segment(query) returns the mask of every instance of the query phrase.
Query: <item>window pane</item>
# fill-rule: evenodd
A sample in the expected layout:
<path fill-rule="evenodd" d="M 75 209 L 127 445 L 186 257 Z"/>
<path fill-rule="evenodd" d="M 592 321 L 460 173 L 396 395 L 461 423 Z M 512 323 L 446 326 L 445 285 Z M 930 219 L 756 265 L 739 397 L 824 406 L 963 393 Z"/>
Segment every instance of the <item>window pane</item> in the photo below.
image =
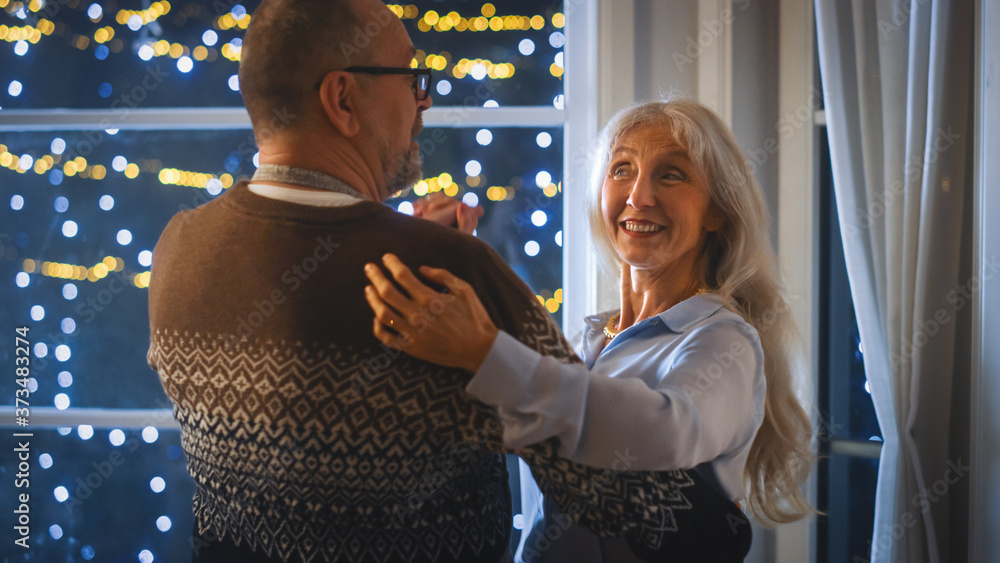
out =
<path fill-rule="evenodd" d="M 0 36 L 11 48 L 0 49 L 0 106 L 10 109 L 69 108 L 101 108 L 242 106 L 236 77 L 242 38 L 258 2 L 172 3 L 160 0 L 130 10 L 105 2 L 20 2 L 7 5 Z M 418 50 L 418 64 L 437 70 L 433 94 L 438 105 L 482 106 L 491 100 L 500 105 L 553 105 L 562 91 L 564 31 L 561 2 L 507 1 L 493 5 L 453 0 L 424 2 L 391 6 L 403 20 Z M 359 29 L 354 42 L 360 48 L 375 39 L 374 32 Z M 59 77 L 59 87 L 52 87 L 54 75 Z"/>
<path fill-rule="evenodd" d="M 64 436 L 55 430 L 35 431 L 29 441 L 30 459 L 28 471 L 20 468 L 15 455 L 5 455 L 0 463 L 4 475 L 13 477 L 19 472 L 28 474 L 25 487 L 10 489 L 10 503 L 14 502 L 15 494 L 28 493 L 28 522 L 30 529 L 30 551 L 15 547 L 5 547 L 6 554 L 27 553 L 32 561 L 138 561 L 142 550 L 148 550 L 156 561 L 190 561 L 190 539 L 192 527 L 191 503 L 193 484 L 185 469 L 178 431 L 160 430 L 153 443 L 147 443 L 139 431 L 73 427 Z M 17 503 L 2 511 L 0 525 L 17 539 Z M 19 444 L 5 441 L 7 452 Z M 153 438 L 147 431 L 146 439 Z"/>
<path fill-rule="evenodd" d="M 826 155 L 821 164 L 820 195 L 823 208 L 820 228 L 821 246 L 820 288 L 823 343 L 821 350 L 821 363 L 824 367 L 822 384 L 826 390 L 821 403 L 830 420 L 829 437 L 840 440 L 871 441 L 882 441 L 864 368 L 863 354 L 848 277 L 833 187 L 832 173 L 829 162 L 829 152 L 825 134 L 821 136 L 821 153 Z"/>
<path fill-rule="evenodd" d="M 243 106 L 238 90 L 230 88 L 230 78 L 237 74 L 239 46 L 249 18 L 245 15 L 237 22 L 233 15 L 246 14 L 233 2 L 170 3 L 166 1 L 117 3 L 48 1 L 37 11 L 30 11 L 28 2 L 10 3 L 23 6 L 4 18 L 8 40 L 18 37 L 13 49 L 0 49 L 0 98 L 5 108 L 124 108 L 170 106 Z M 53 77 L 58 77 L 59 87 L 53 87 Z M 13 92 L 9 88 L 14 82 L 20 84 Z"/>
<path fill-rule="evenodd" d="M 564 34 L 562 2 L 518 0 L 491 3 L 472 3 L 462 0 L 426 1 L 401 7 L 403 21 L 418 51 L 416 58 L 421 67 L 433 68 L 437 71 L 432 93 L 435 105 L 460 105 L 480 107 L 492 100 L 500 106 L 522 105 L 561 106 L 562 83 Z"/>
<path fill-rule="evenodd" d="M 165 224 L 176 212 L 204 203 L 234 180 L 252 174 L 254 149 L 249 131 L 123 131 L 114 135 L 91 131 L 14 134 L 0 136 L 0 236 L 3 252 L 0 268 L 0 316 L 13 324 L 29 326 L 34 355 L 32 372 L 38 387 L 31 400 L 34 406 L 107 407 L 168 407 L 155 374 L 147 367 L 145 357 L 148 342 L 147 285 L 151 252 Z M 1 403 L 13 403 L 13 380 L 0 378 Z"/>
<path fill-rule="evenodd" d="M 233 182 L 252 175 L 254 150 L 249 131 L 124 131 L 113 135 L 103 132 L 21 133 L 0 139 L 0 189 L 3 205 L 0 209 L 0 272 L 0 313 L 15 324 L 29 326 L 34 353 L 33 375 L 37 384 L 32 404 L 49 406 L 134 408 L 167 406 L 155 374 L 146 365 L 148 326 L 146 283 L 151 252 L 164 226 L 176 212 L 202 204 Z M 561 316 L 562 134 L 559 128 L 430 129 L 421 136 L 426 178 L 405 201 L 435 189 L 483 206 L 486 212 L 478 232 L 536 292 L 557 319 Z M 13 380 L 0 380 L 3 403 L 13 403 Z M 388 204 L 398 208 L 405 200 L 389 200 Z"/>
<path fill-rule="evenodd" d="M 874 519 L 875 493 L 879 460 L 841 455 L 834 455 L 819 462 L 821 483 L 825 474 L 825 486 L 821 486 L 819 509 L 827 514 L 820 519 L 817 561 L 840 562 L 869 561 Z"/>
<path fill-rule="evenodd" d="M 558 128 L 428 128 L 421 136 L 421 151 L 424 156 L 424 172 L 426 179 L 404 198 L 388 201 L 393 207 L 407 209 L 405 202 L 412 201 L 430 191 L 439 191 L 483 206 L 485 211 L 477 230 L 477 236 L 492 246 L 512 269 L 534 290 L 558 322 L 561 317 L 562 285 L 562 196 L 561 187 L 562 165 L 562 130 Z"/>

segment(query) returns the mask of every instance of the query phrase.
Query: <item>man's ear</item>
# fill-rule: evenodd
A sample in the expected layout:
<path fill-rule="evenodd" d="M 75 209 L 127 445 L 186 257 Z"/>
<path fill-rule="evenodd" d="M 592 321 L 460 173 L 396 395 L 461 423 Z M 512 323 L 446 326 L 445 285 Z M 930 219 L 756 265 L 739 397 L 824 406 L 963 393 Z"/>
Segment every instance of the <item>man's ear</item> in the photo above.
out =
<path fill-rule="evenodd" d="M 327 119 L 344 137 L 352 137 L 357 134 L 360 129 L 360 123 L 358 119 L 358 103 L 360 91 L 357 82 L 350 73 L 332 71 L 323 78 L 320 88 L 320 101 Z"/>

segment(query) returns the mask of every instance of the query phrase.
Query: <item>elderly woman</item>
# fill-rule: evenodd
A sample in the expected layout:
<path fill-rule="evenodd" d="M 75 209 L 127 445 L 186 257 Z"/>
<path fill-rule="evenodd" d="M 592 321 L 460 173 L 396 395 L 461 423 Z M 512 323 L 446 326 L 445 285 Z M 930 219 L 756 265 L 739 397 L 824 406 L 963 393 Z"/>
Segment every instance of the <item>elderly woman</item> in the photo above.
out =
<path fill-rule="evenodd" d="M 694 469 L 728 499 L 741 501 L 758 520 L 771 524 L 798 519 L 811 511 L 799 488 L 810 465 L 810 422 L 793 391 L 793 357 L 789 344 L 795 330 L 779 282 L 767 230 L 768 218 L 761 192 L 731 132 L 712 111 L 693 101 L 673 100 L 636 106 L 617 113 L 603 131 L 590 195 L 589 222 L 600 253 L 619 268 L 621 284 L 620 308 L 589 317 L 575 346 L 585 365 L 565 365 L 535 353 L 495 327 L 468 285 L 444 270 L 422 267 L 419 272 L 429 281 L 447 287 L 454 298 L 443 299 L 393 256 L 385 256 L 385 265 L 410 298 L 399 292 L 377 267 L 365 268 L 371 282 L 365 293 L 375 313 L 374 335 L 390 346 L 404 341 L 406 353 L 431 362 L 463 368 L 475 373 L 466 389 L 474 398 L 498 407 L 504 418 L 504 442 L 513 449 L 556 436 L 566 459 L 602 468 L 620 467 L 623 451 L 632 470 Z M 603 540 L 576 528 L 547 552 L 545 560 L 600 561 Z M 435 300 L 450 303 L 432 322 L 411 326 L 412 315 Z M 539 534 L 555 508 L 547 503 L 545 516 L 526 515 Z"/>

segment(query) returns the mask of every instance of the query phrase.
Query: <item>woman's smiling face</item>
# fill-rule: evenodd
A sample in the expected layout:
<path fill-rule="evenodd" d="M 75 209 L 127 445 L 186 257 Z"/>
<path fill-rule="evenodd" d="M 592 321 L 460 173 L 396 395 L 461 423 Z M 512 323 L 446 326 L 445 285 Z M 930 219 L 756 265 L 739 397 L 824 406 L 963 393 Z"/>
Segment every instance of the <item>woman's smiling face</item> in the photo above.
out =
<path fill-rule="evenodd" d="M 694 269 L 704 248 L 706 232 L 718 229 L 724 220 L 711 201 L 707 176 L 694 166 L 686 150 L 666 127 L 658 124 L 647 124 L 634 127 L 621 136 L 613 147 L 602 189 L 602 214 L 616 252 L 620 259 L 634 270 L 644 270 L 651 274 L 690 275 L 693 283 L 695 274 Z"/>

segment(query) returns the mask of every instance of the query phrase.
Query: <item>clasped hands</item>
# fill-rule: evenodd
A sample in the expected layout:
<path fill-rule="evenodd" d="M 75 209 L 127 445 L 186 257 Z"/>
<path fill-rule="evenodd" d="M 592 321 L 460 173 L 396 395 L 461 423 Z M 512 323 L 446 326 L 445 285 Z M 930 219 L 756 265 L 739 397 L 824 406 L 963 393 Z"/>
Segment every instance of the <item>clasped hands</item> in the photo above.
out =
<path fill-rule="evenodd" d="M 414 209 L 413 216 L 429 220 L 447 226 L 454 227 L 467 234 L 472 234 L 477 227 L 479 218 L 483 215 L 484 211 L 481 206 L 470 207 L 464 203 L 439 192 L 435 192 L 417 200 L 413 203 Z"/>
<path fill-rule="evenodd" d="M 369 263 L 363 268 L 371 284 L 365 287 L 365 296 L 374 313 L 374 336 L 389 348 L 402 350 L 412 356 L 433 363 L 475 372 L 486 358 L 498 331 L 471 285 L 444 269 L 421 266 L 419 271 L 426 279 L 447 289 L 442 293 L 422 283 L 400 259 L 392 254 L 385 254 L 382 259 L 384 266 L 408 295 L 399 291 L 377 264 Z"/>

